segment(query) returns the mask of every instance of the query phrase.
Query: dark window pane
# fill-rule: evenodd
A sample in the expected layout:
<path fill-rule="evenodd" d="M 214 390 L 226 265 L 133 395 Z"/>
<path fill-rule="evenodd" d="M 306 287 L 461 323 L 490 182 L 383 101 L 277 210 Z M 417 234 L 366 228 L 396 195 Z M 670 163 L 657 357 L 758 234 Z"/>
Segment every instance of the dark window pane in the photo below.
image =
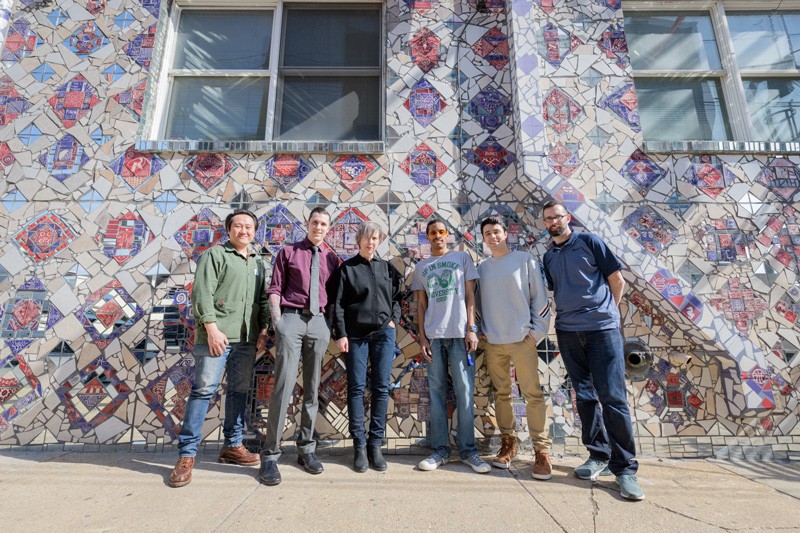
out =
<path fill-rule="evenodd" d="M 625 18 L 625 30 L 632 67 L 636 70 L 720 70 L 721 66 L 712 24 L 709 16 L 705 14 L 690 14 L 636 13 Z"/>
<path fill-rule="evenodd" d="M 282 100 L 279 104 L 280 129 L 276 137 L 281 140 L 327 140 L 379 140 L 379 108 L 380 80 L 376 77 L 305 77 L 285 77 L 283 81 Z"/>
<path fill-rule="evenodd" d="M 721 90 L 716 80 L 682 80 L 640 79 L 635 80 L 642 127 L 646 140 L 661 141 L 716 140 L 730 140 L 730 133 L 725 114 Z"/>
<path fill-rule="evenodd" d="M 795 142 L 800 141 L 800 80 L 771 79 L 767 80 L 757 80 L 743 79 L 746 98 L 756 135 L 755 141 L 776 142 Z"/>
<path fill-rule="evenodd" d="M 288 67 L 379 67 L 382 48 L 380 41 L 380 11 L 376 9 L 330 10 L 326 9 L 320 10 L 296 9 L 288 8 L 287 14 L 282 65 Z"/>
<path fill-rule="evenodd" d="M 166 137 L 172 139 L 214 140 L 263 140 L 265 135 L 268 87 L 268 78 L 225 78 L 205 77 L 203 78 L 176 78 L 173 83 L 171 103 L 167 116 Z"/>
<path fill-rule="evenodd" d="M 254 70 L 268 69 L 270 44 L 273 16 L 271 11 L 256 11 L 184 10 L 181 14 L 177 35 L 175 59 L 172 68 L 183 69 L 245 69 Z"/>

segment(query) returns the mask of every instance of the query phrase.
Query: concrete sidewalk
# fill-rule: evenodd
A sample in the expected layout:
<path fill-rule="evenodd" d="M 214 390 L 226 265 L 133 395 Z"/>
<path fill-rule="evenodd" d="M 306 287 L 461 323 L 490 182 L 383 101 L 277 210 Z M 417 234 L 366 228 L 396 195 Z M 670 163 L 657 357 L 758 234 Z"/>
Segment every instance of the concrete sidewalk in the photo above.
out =
<path fill-rule="evenodd" d="M 60 531 L 416 531 L 662 531 L 800 530 L 800 465 L 793 463 L 738 463 L 709 460 L 642 459 L 638 478 L 648 498 L 644 502 L 623 501 L 610 477 L 591 482 L 573 478 L 572 469 L 583 461 L 577 457 L 554 458 L 554 478 L 545 482 L 532 480 L 529 461 L 516 461 L 509 472 L 495 469 L 488 475 L 474 474 L 467 466 L 455 461 L 433 472 L 417 471 L 415 465 L 423 456 L 389 455 L 389 472 L 354 473 L 349 455 L 320 453 L 326 471 L 317 477 L 307 474 L 296 463 L 294 454 L 286 453 L 281 460 L 282 484 L 273 488 L 257 483 L 257 469 L 218 464 L 215 454 L 201 455 L 190 486 L 172 490 L 166 480 L 176 458 L 175 454 L 34 452 L 0 451 L 0 529 L 5 533 L 56 529 Z"/>

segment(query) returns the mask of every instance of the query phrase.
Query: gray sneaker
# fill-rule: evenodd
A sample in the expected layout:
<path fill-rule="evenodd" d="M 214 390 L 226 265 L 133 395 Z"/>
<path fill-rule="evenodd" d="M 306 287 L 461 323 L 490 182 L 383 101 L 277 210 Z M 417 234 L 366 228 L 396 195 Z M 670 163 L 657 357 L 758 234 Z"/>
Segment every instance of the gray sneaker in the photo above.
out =
<path fill-rule="evenodd" d="M 461 461 L 468 465 L 477 473 L 485 474 L 491 471 L 491 466 L 480 458 L 477 453 L 473 453 L 466 458 Z"/>
<path fill-rule="evenodd" d="M 596 479 L 607 466 L 609 462 L 596 459 L 590 457 L 581 465 L 574 469 L 574 474 L 581 479 L 592 480 Z"/>
<path fill-rule="evenodd" d="M 432 471 L 445 464 L 448 462 L 449 458 L 435 452 L 425 459 L 418 463 L 418 468 L 423 471 Z"/>
<path fill-rule="evenodd" d="M 639 485 L 635 476 L 624 474 L 616 476 L 616 483 L 620 489 L 621 496 L 629 500 L 640 501 L 645 499 L 645 496 Z"/>

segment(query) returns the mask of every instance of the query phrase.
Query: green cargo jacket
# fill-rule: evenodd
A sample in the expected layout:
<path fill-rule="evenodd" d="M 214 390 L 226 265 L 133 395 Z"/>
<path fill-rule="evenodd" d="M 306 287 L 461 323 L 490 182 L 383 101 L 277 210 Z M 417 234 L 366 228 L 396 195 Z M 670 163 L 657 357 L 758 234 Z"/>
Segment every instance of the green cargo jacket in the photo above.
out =
<path fill-rule="evenodd" d="M 260 330 L 267 327 L 269 314 L 266 287 L 268 280 L 265 261 L 250 249 L 248 259 L 237 253 L 230 243 L 214 246 L 203 253 L 199 259 L 192 294 L 192 311 L 196 321 L 195 344 L 207 344 L 208 338 L 204 323 L 216 322 L 217 326 L 227 337 L 230 342 L 256 342 Z"/>

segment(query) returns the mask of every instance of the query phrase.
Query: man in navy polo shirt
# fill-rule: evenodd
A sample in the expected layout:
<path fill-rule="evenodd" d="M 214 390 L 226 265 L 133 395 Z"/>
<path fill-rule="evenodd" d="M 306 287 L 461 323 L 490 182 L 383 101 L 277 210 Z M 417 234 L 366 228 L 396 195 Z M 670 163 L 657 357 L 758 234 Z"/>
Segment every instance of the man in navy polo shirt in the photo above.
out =
<path fill-rule="evenodd" d="M 624 369 L 624 345 L 620 327 L 620 315 L 618 307 L 625 285 L 620 263 L 601 239 L 589 233 L 572 231 L 569 225 L 571 217 L 563 203 L 551 200 L 542 207 L 545 225 L 553 240 L 552 247 L 544 254 L 543 262 L 546 278 L 553 292 L 556 309 L 555 325 L 559 349 L 576 394 L 578 411 L 581 421 L 583 443 L 591 456 L 573 472 L 581 479 L 596 479 L 606 467 L 614 474 L 622 496 L 631 500 L 644 500 L 644 495 L 635 477 L 638 466 L 630 414 L 627 402 Z"/>

